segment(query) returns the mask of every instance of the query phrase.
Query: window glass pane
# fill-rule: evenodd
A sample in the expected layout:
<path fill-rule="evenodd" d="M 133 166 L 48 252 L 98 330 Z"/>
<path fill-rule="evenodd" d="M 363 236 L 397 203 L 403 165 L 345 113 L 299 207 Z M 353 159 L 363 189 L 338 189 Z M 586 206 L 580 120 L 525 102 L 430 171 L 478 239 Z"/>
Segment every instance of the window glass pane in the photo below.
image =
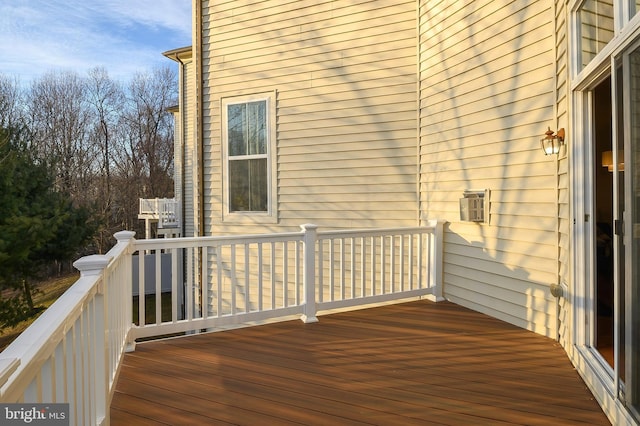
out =
<path fill-rule="evenodd" d="M 631 264 L 631 280 L 627 283 L 625 308 L 628 309 L 625 323 L 627 352 L 625 359 L 626 386 L 627 398 L 637 413 L 640 413 L 640 271 L 637 260 L 640 256 L 640 47 L 629 54 L 624 76 L 628 81 L 624 88 L 628 97 L 625 101 L 625 109 L 628 109 L 628 116 L 629 120 L 625 134 L 629 136 L 629 140 L 625 148 L 629 147 L 631 155 L 627 157 L 631 164 L 624 164 L 624 171 L 631 174 L 631 194 L 631 202 L 624 207 L 631 212 L 631 230 L 630 247 L 632 252 L 630 256 Z"/>
<path fill-rule="evenodd" d="M 262 155 L 267 153 L 266 110 L 266 101 L 258 101 L 254 102 L 229 105 L 227 111 L 229 156 L 248 155 Z"/>
<path fill-rule="evenodd" d="M 579 9 L 579 21 L 581 40 L 581 69 L 585 67 L 603 48 L 613 37 L 614 33 L 613 3 L 612 0 L 586 0 Z"/>
<path fill-rule="evenodd" d="M 266 101 L 259 101 L 247 104 L 248 114 L 247 135 L 248 133 L 249 155 L 266 154 Z"/>
<path fill-rule="evenodd" d="M 246 104 L 235 104 L 228 106 L 227 114 L 228 128 L 228 136 L 229 154 L 230 156 L 247 155 L 246 131 L 247 115 Z"/>
<path fill-rule="evenodd" d="M 229 201 L 230 211 L 267 211 L 268 190 L 267 167 L 267 158 L 260 159 L 240 160 L 234 160 L 229 162 Z"/>
<path fill-rule="evenodd" d="M 629 0 L 629 4 L 630 12 L 629 16 L 632 18 L 640 11 L 640 0 Z"/>

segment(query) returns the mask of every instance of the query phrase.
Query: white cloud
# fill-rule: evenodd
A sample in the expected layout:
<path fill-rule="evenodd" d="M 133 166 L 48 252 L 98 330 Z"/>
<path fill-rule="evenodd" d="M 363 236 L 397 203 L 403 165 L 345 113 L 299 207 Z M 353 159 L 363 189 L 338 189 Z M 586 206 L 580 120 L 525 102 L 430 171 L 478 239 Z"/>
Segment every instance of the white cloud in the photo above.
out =
<path fill-rule="evenodd" d="M 190 36 L 190 26 L 185 26 L 185 23 L 191 23 L 191 0 L 139 0 L 135 1 L 127 0 L 107 0 L 101 6 L 109 9 L 113 16 L 119 15 L 122 20 L 131 22 L 144 23 L 145 25 L 154 26 L 171 29 L 177 32 L 183 32 L 185 35 Z"/>
<path fill-rule="evenodd" d="M 162 51 L 190 44 L 191 29 L 191 2 L 187 0 L 107 0 L 103 1 L 89 0 L 3 0 L 0 7 L 0 72 L 9 75 L 18 75 L 24 81 L 28 81 L 53 69 L 71 69 L 82 73 L 95 66 L 105 66 L 113 77 L 125 79 L 135 72 L 144 70 L 160 64 L 170 65 L 161 55 Z"/>

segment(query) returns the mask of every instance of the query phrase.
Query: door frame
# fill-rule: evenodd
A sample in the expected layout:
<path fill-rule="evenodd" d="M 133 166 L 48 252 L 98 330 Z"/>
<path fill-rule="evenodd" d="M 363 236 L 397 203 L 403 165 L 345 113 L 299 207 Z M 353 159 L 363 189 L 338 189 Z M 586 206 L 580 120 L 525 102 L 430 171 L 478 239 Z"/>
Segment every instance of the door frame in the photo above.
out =
<path fill-rule="evenodd" d="M 574 306 L 573 329 L 574 345 L 588 363 L 595 366 L 603 367 L 592 345 L 595 340 L 592 324 L 595 311 L 595 300 L 593 296 L 595 288 L 595 253 L 594 238 L 596 230 L 595 223 L 595 199 L 594 195 L 595 181 L 595 165 L 594 146 L 595 134 L 592 121 L 593 111 L 593 88 L 610 75 L 611 63 L 603 63 L 592 75 L 591 77 L 573 90 L 573 137 L 575 141 L 571 160 L 573 199 L 572 207 L 573 227 L 572 231 L 574 248 L 574 282 L 579 283 L 574 289 L 572 306 Z M 612 378 L 604 367 L 598 375 Z"/>
<path fill-rule="evenodd" d="M 594 305 L 593 289 L 595 265 L 593 240 L 595 234 L 594 211 L 595 205 L 593 196 L 595 159 L 593 150 L 594 132 L 592 126 L 592 96 L 590 92 L 598 82 L 610 75 L 612 79 L 612 94 L 615 90 L 616 78 L 615 74 L 616 58 L 621 57 L 624 52 L 640 41 L 640 16 L 636 16 L 628 27 L 619 32 L 604 50 L 599 54 L 600 62 L 590 64 L 572 80 L 569 96 L 569 113 L 571 118 L 572 138 L 570 158 L 571 217 L 572 266 L 571 271 L 572 291 L 569 298 L 572 308 L 572 348 L 567 348 L 570 358 L 600 404 L 610 417 L 632 423 L 636 423 L 625 406 L 624 396 L 619 393 L 618 369 L 603 365 L 602 358 L 592 346 L 594 340 L 592 323 L 595 310 Z M 612 99 L 612 118 L 616 115 L 615 95 Z M 626 262 L 627 269 L 631 262 Z"/>

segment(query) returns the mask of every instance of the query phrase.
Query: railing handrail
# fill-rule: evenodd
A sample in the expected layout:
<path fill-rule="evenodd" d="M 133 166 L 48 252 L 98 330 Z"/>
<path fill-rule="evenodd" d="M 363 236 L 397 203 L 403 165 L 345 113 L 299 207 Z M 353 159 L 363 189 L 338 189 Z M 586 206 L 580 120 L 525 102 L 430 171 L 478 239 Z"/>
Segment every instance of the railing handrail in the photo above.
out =
<path fill-rule="evenodd" d="M 404 234 L 427 233 L 433 232 L 435 229 L 435 225 L 427 225 L 429 226 L 413 227 L 385 228 L 349 230 L 345 229 L 325 231 L 318 231 L 317 235 L 319 239 L 324 239 L 334 237 L 356 237 L 379 236 L 384 236 Z"/>
<path fill-rule="evenodd" d="M 395 228 L 319 231 L 314 224 L 301 225 L 302 231 L 285 233 L 135 240 L 132 232 L 123 231 L 115 235 L 119 242 L 106 255 L 85 257 L 74 263 L 83 272 L 77 282 L 50 307 L 0 355 L 0 402 L 35 401 L 43 398 L 41 370 L 48 369 L 44 376 L 50 376 L 58 352 L 72 349 L 60 349 L 68 332 L 85 310 L 96 310 L 96 318 L 85 321 L 96 329 L 82 331 L 91 334 L 97 353 L 89 356 L 96 380 L 89 380 L 95 388 L 82 397 L 102 400 L 94 403 L 88 400 L 90 416 L 81 419 L 92 424 L 109 423 L 108 407 L 120 362 L 126 347 L 134 338 L 231 326 L 248 321 L 272 320 L 297 315 L 306 322 L 317 321 L 316 310 L 346 307 L 410 297 L 428 296 L 441 300 L 442 222 L 430 222 L 427 226 Z M 154 284 L 157 323 L 134 325 L 131 317 L 132 255 L 137 252 L 139 287 L 144 290 L 147 257 L 156 261 L 149 275 Z M 161 308 L 162 262 L 165 255 L 169 256 L 171 267 L 172 320 L 163 322 L 157 310 Z M 185 318 L 176 318 L 176 289 L 184 289 Z M 381 280 L 381 289 L 365 289 L 366 279 Z M 230 284 L 230 301 L 224 312 L 220 299 Z M 119 317 L 111 318 L 112 312 L 100 311 L 114 305 L 120 306 Z M 139 293 L 140 312 L 145 312 L 145 298 Z M 271 297 L 271 306 L 263 307 L 263 301 Z M 71 353 L 70 357 L 86 357 L 90 355 Z M 209 306 L 212 294 L 218 306 Z M 251 291 L 257 291 L 257 300 L 252 300 Z M 56 400 L 43 402 L 62 402 L 58 394 Z M 237 297 L 244 297 L 244 308 Z M 222 286 L 220 279 L 230 281 Z M 242 281 L 244 288 L 235 289 Z M 116 292 L 120 298 L 111 300 Z M 250 307 L 256 302 L 259 308 Z"/>
<path fill-rule="evenodd" d="M 300 315 L 307 316 L 312 319 L 314 315 L 308 315 L 309 307 L 302 305 L 315 303 L 307 298 L 319 289 L 308 290 L 309 279 L 319 273 L 313 265 L 313 274 L 305 272 L 310 258 L 305 254 L 305 260 L 299 257 L 289 259 L 289 271 L 283 270 L 284 275 L 290 274 L 291 283 L 278 291 L 295 290 L 297 295 L 293 305 L 286 303 L 275 311 L 271 308 L 261 316 L 252 311 L 248 312 L 251 303 L 260 303 L 259 298 L 262 291 L 248 280 L 251 275 L 264 274 L 265 263 L 274 262 L 264 259 L 253 265 L 245 256 L 251 256 L 250 251 L 271 250 L 274 244 L 294 243 L 301 244 L 301 248 L 291 247 L 290 252 L 300 250 L 300 257 L 308 244 L 312 245 L 314 253 L 326 240 L 343 240 L 343 245 L 365 244 L 365 252 L 376 238 L 400 239 L 395 243 L 382 243 L 382 253 L 375 256 L 393 256 L 395 260 L 401 256 L 424 256 L 420 259 L 416 258 L 413 268 L 430 268 L 428 272 L 416 272 L 416 276 L 407 278 L 407 291 L 400 282 L 400 290 L 384 288 L 387 280 L 393 288 L 393 278 L 381 277 L 382 290 L 372 289 L 365 299 L 373 303 L 398 299 L 401 292 L 407 297 L 427 296 L 435 300 L 442 300 L 441 281 L 441 244 L 442 222 L 429 221 L 426 226 L 410 227 L 320 231 L 314 230 L 314 238 L 311 243 L 307 238 L 307 228 L 314 225 L 303 225 L 303 231 L 268 234 L 236 235 L 184 238 L 173 238 L 136 241 L 136 249 L 147 257 L 155 258 L 153 270 L 144 272 L 143 264 L 147 262 L 140 256 L 139 261 L 139 295 L 145 290 L 142 282 L 147 280 L 147 274 L 156 275 L 150 279 L 157 284 L 162 274 L 160 253 L 187 250 L 191 253 L 188 268 L 192 274 L 185 291 L 193 297 L 204 300 L 214 294 L 224 290 L 225 285 L 221 286 L 212 281 L 228 278 L 233 281 L 246 281 L 238 295 L 232 291 L 231 297 L 239 296 L 245 298 L 245 303 L 240 312 L 232 312 L 231 317 L 242 318 L 242 321 L 253 321 L 281 316 Z M 193 329 L 217 327 L 229 320 L 229 316 L 221 317 L 198 317 L 199 313 L 192 318 L 184 319 L 174 318 L 169 321 L 162 322 L 157 315 L 155 323 L 144 323 L 142 327 L 134 327 L 133 334 L 136 338 L 188 331 L 189 327 L 188 323 L 193 321 Z M 220 256 L 218 249 L 225 248 L 239 251 L 243 261 L 237 264 L 234 257 L 217 265 L 197 260 L 203 256 Z M 319 299 L 317 304 L 320 309 L 332 309 L 366 303 L 363 298 L 352 296 L 353 300 L 340 302 L 331 297 L 325 300 Z M 402 266 L 390 266 L 386 272 L 383 265 L 379 271 L 360 271 L 355 278 L 353 270 L 347 280 L 365 279 L 371 274 L 406 274 Z M 434 235 L 424 245 L 408 246 L 415 243 L 416 235 Z M 360 258 L 356 259 L 354 251 L 346 262 L 361 262 Z M 144 298 L 139 298 L 139 311 L 146 309 Z M 259 294 L 252 296 L 247 293 L 250 286 Z M 407 245 L 406 254 L 403 247 L 391 247 L 398 244 Z M 286 268 L 287 260 L 281 260 L 280 267 Z M 159 297 L 156 297 L 156 309 L 160 309 Z M 314 254 L 319 261 L 323 261 L 321 254 Z M 412 288 L 419 281 L 422 289 Z M 318 271 L 322 269 L 326 270 L 326 265 L 318 265 Z M 251 279 L 262 282 L 260 276 Z M 330 279 L 338 279 L 335 273 Z M 212 272 L 211 268 L 217 269 L 218 273 Z M 156 292 L 160 290 L 161 285 L 157 285 Z M 385 246 L 389 252 L 384 254 Z M 203 306 L 196 308 L 201 311 Z M 299 299 L 304 299 L 300 305 Z M 303 286 L 298 290 L 297 285 Z"/>
<path fill-rule="evenodd" d="M 165 249 L 191 247 L 202 247 L 215 245 L 220 243 L 233 244 L 239 244 L 256 242 L 283 241 L 288 241 L 301 240 L 302 232 L 291 232 L 287 233 L 261 234 L 235 235 L 214 236 L 192 237 L 179 237 L 156 239 L 142 239 L 136 240 L 135 248 L 139 250 L 144 250 Z"/>
<path fill-rule="evenodd" d="M 69 325 L 75 321 L 87 300 L 97 292 L 98 285 L 101 280 L 101 276 L 80 277 L 61 297 L 44 312 L 0 354 L 1 359 L 19 359 L 19 365 L 13 374 L 22 378 L 20 382 L 8 382 L 6 387 L 0 388 L 0 401 L 7 402 L 15 399 L 12 395 L 13 390 L 22 386 L 22 382 L 31 380 L 30 375 L 21 374 L 25 371 L 35 371 L 53 352 Z"/>
<path fill-rule="evenodd" d="M 159 206 L 163 204 L 176 204 L 177 202 L 176 198 L 139 198 L 139 205 L 141 208 L 141 212 L 143 207 L 151 207 L 157 211 L 159 210 Z M 153 211 L 152 209 L 148 211 Z"/>
<path fill-rule="evenodd" d="M 158 228 L 173 228 L 179 225 L 180 217 L 179 200 L 172 198 L 159 198 L 149 199 L 139 198 L 139 215 L 151 215 L 153 218 L 158 220 Z"/>
<path fill-rule="evenodd" d="M 263 234 L 252 234 L 213 236 L 190 237 L 179 237 L 156 239 L 137 239 L 135 245 L 136 249 L 143 250 L 149 250 L 169 248 L 180 248 L 188 246 L 195 247 L 203 247 L 213 245 L 220 243 L 234 244 L 253 243 L 275 241 L 287 241 L 302 240 L 303 231 Z M 317 233 L 319 239 L 324 239 L 332 237 L 358 237 L 378 235 L 388 235 L 433 232 L 436 225 L 431 224 L 426 226 L 416 227 L 383 228 L 371 229 L 366 228 L 351 230 L 343 229 L 339 230 L 319 231 Z"/>
<path fill-rule="evenodd" d="M 104 347 L 108 333 L 116 331 L 106 320 L 104 294 L 114 289 L 106 289 L 107 279 L 118 259 L 130 254 L 129 248 L 134 232 L 123 231 L 116 234 L 118 242 L 106 255 L 92 255 L 80 259 L 73 264 L 81 271 L 80 278 L 5 349 L 0 354 L 0 367 L 4 368 L 0 374 L 0 402 L 6 403 L 25 402 L 39 402 L 49 396 L 50 400 L 41 402 L 70 402 L 75 398 L 98 398 L 73 409 L 70 416 L 77 423 L 101 424 L 108 416 L 108 404 L 113 387 L 114 371 L 109 371 L 108 354 L 117 355 L 117 351 L 124 352 L 126 338 L 122 339 L 121 347 Z M 80 371 L 91 365 L 95 379 L 87 381 L 77 377 Z M 74 349 L 81 352 L 72 353 Z"/>

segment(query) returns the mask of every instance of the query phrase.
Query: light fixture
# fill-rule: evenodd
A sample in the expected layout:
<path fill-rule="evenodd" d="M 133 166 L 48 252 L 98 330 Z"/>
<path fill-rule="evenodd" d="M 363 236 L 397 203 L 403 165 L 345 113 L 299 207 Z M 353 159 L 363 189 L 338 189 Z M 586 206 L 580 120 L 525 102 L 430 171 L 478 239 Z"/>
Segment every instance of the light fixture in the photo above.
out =
<path fill-rule="evenodd" d="M 557 134 L 550 130 L 550 126 L 547 132 L 545 132 L 545 137 L 541 139 L 541 146 L 545 154 L 545 155 L 558 154 L 562 145 L 564 145 L 565 132 L 564 128 L 560 128 L 557 132 Z"/>
<path fill-rule="evenodd" d="M 602 166 L 607 168 L 609 172 L 613 172 L 614 166 L 613 168 L 614 163 L 613 158 L 613 151 L 604 151 L 602 154 Z M 624 152 L 620 149 L 618 152 L 618 171 L 624 171 Z"/>

